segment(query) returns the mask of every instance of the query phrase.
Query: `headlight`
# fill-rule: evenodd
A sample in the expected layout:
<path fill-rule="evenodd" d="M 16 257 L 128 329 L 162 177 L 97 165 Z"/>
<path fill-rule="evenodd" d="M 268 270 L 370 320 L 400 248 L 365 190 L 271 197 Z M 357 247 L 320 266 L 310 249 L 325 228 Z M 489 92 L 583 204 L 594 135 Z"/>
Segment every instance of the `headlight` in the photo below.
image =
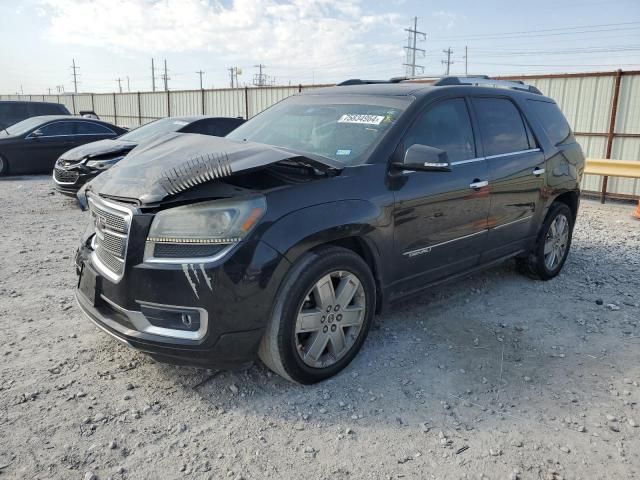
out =
<path fill-rule="evenodd" d="M 85 165 L 88 167 L 103 170 L 109 168 L 119 161 L 123 159 L 125 155 L 112 158 L 103 160 L 91 160 L 87 161 Z"/>
<path fill-rule="evenodd" d="M 193 247 L 187 247 L 195 245 L 221 247 L 234 244 L 242 240 L 253 228 L 266 211 L 266 202 L 263 196 L 242 200 L 222 200 L 210 201 L 164 210 L 156 214 L 150 228 L 145 249 L 145 260 L 155 257 L 154 253 L 157 245 L 164 246 L 168 244 L 174 246 L 173 253 L 170 257 L 176 262 L 182 257 L 193 257 Z M 222 250 L 202 248 L 198 249 L 205 257 L 207 251 Z M 179 254 L 180 249 L 185 251 L 184 255 Z"/>

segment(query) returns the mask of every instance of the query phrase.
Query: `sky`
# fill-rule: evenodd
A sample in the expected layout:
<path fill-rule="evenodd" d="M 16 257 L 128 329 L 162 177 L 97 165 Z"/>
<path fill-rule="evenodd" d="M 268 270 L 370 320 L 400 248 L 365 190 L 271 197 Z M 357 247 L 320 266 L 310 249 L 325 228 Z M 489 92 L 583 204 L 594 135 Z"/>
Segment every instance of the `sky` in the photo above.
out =
<path fill-rule="evenodd" d="M 465 46 L 467 73 L 494 75 L 640 69 L 640 0 L 539 0 L 533 2 L 458 0 L 454 2 L 409 0 L 0 0 L 0 93 L 42 94 L 62 89 L 73 92 L 72 61 L 78 68 L 78 92 L 118 92 L 118 77 L 123 91 L 150 91 L 152 87 L 151 58 L 155 59 L 157 88 L 163 87 L 160 77 L 165 58 L 168 66 L 169 90 L 200 88 L 199 71 L 203 71 L 203 88 L 228 88 L 230 67 L 238 67 L 242 73 L 237 77 L 240 85 L 251 85 L 261 63 L 269 81 L 277 85 L 331 83 L 350 78 L 386 78 L 405 75 L 407 31 L 417 15 L 419 31 L 426 33 L 426 40 L 419 39 L 416 64 L 424 66 L 424 75 L 439 76 L 445 73 L 445 49 L 452 48 L 450 74 L 465 74 Z"/>

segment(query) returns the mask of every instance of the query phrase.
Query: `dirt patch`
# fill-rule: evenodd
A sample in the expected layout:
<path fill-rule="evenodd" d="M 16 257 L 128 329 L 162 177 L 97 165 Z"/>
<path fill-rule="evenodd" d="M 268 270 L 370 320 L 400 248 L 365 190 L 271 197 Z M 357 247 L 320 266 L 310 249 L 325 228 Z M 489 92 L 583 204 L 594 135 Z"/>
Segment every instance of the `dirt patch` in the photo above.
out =
<path fill-rule="evenodd" d="M 428 292 L 379 316 L 362 352 L 342 374 L 320 385 L 305 387 L 290 384 L 257 364 L 243 371 L 219 372 L 162 365 L 113 341 L 84 318 L 73 300 L 75 246 L 88 218 L 67 198 L 53 193 L 50 177 L 23 177 L 0 181 L 0 339 L 0 478 L 94 479 L 149 478 L 315 479 L 458 478 L 522 479 L 637 478 L 640 474 L 640 304 L 640 223 L 629 218 L 634 206 L 583 201 L 568 262 L 561 276 L 549 282 L 537 282 L 518 274 L 511 263 Z"/>

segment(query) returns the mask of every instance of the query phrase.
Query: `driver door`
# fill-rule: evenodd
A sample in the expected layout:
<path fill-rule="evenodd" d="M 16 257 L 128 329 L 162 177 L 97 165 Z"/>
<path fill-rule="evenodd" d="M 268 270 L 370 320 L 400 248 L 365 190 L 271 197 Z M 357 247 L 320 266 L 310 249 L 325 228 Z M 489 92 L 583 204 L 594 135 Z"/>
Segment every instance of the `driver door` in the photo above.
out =
<path fill-rule="evenodd" d="M 74 147 L 75 127 L 75 122 L 71 121 L 54 121 L 40 127 L 25 138 L 24 157 L 24 161 L 28 166 L 28 170 L 34 172 L 50 172 L 53 168 L 56 161 L 61 154 Z"/>
<path fill-rule="evenodd" d="M 425 145 L 446 151 L 451 167 L 449 172 L 398 171 L 391 174 L 391 183 L 395 191 L 394 224 L 394 264 L 396 272 L 396 294 L 401 295 L 418 289 L 427 284 L 469 269 L 477 265 L 487 239 L 487 224 L 489 209 L 488 169 L 485 160 L 479 154 L 467 103 L 464 98 L 449 98 L 428 106 L 413 123 L 396 153 L 403 158 L 406 150 L 413 144 Z"/>

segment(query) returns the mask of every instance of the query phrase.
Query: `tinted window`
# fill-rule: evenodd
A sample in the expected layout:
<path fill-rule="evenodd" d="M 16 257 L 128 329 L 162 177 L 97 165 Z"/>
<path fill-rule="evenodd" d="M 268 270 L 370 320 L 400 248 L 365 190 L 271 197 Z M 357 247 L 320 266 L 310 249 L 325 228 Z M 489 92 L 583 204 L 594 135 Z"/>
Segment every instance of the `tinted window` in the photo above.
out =
<path fill-rule="evenodd" d="M 475 98 L 473 101 L 481 131 L 486 156 L 522 151 L 530 148 L 524 122 L 520 113 L 514 104 L 509 99 L 489 98 Z"/>
<path fill-rule="evenodd" d="M 438 148 L 447 152 L 450 162 L 470 159 L 476 157 L 473 132 L 469 115 L 465 101 L 461 99 L 450 99 L 437 104 L 421 115 L 413 125 L 405 138 L 404 144 L 405 150 L 414 144 L 420 144 Z"/>
<path fill-rule="evenodd" d="M 14 119 L 21 119 L 25 118 L 29 116 L 27 106 L 27 104 L 21 103 L 12 103 L 0 104 L 0 114 L 3 118 Z"/>
<path fill-rule="evenodd" d="M 50 123 L 40 128 L 43 136 L 55 136 L 70 135 L 74 135 L 74 122 L 60 121 L 56 122 Z"/>
<path fill-rule="evenodd" d="M 188 126 L 180 130 L 181 132 L 192 133 L 196 133 L 215 136 L 224 137 L 238 126 L 243 123 L 243 119 L 228 118 L 230 119 L 205 119 L 194 122 Z"/>
<path fill-rule="evenodd" d="M 88 122 L 76 122 L 76 133 L 82 135 L 113 135 L 114 133 L 112 130 L 102 125 Z"/>
<path fill-rule="evenodd" d="M 569 125 L 559 108 L 555 103 L 529 100 L 529 105 L 542 124 L 543 128 L 549 137 L 552 143 L 556 145 L 569 141 L 573 141 L 573 136 Z"/>

